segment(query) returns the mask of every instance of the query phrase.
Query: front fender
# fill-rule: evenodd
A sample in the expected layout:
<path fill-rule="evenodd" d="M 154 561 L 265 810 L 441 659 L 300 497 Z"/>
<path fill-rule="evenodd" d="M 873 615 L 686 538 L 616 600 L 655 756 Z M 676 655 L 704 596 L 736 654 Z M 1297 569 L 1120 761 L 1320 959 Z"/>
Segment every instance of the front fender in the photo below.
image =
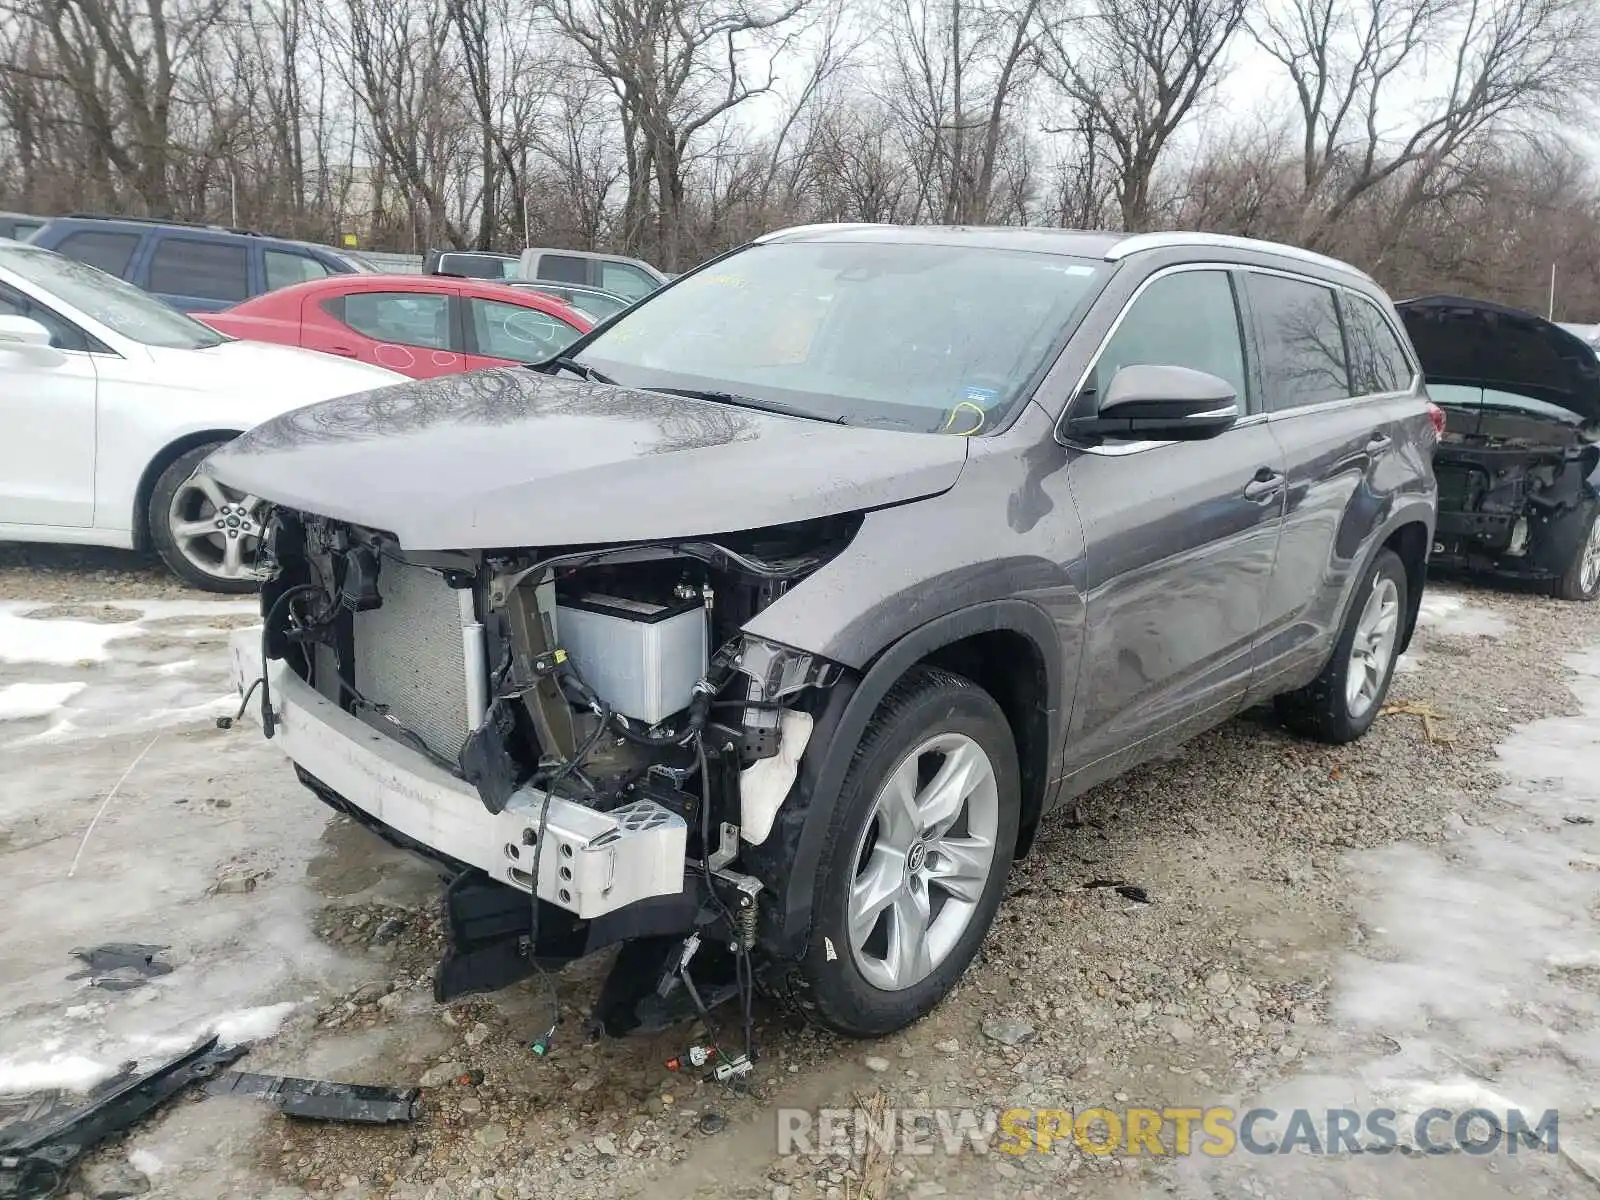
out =
<path fill-rule="evenodd" d="M 1017 633 L 1033 643 L 1045 665 L 1047 749 L 1045 784 L 1059 777 L 1066 718 L 1064 657 L 1055 623 L 1046 609 L 1025 599 L 1001 599 L 969 606 L 924 623 L 876 656 L 864 673 L 849 675 L 830 691 L 802 761 L 795 790 L 781 811 L 772 833 L 760 846 L 745 848 L 746 862 L 780 899 L 777 909 L 762 935 L 767 950 L 783 958 L 796 958 L 805 951 L 820 860 L 837 817 L 837 801 L 855 752 L 871 720 L 891 688 L 911 668 L 939 650 L 974 635 L 1002 630 Z M 1048 804 L 1041 793 L 1023 816 L 1025 829 Z"/>

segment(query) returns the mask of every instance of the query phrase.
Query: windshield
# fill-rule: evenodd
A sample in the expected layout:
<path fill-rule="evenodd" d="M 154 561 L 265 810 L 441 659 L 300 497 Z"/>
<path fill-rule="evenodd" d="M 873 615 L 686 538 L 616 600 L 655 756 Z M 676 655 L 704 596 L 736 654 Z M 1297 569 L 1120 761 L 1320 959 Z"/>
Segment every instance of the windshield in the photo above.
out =
<path fill-rule="evenodd" d="M 9 247 L 0 249 L 0 265 L 125 338 L 150 347 L 192 349 L 212 347 L 230 339 L 159 301 L 133 285 L 83 263 L 49 251 Z"/>
<path fill-rule="evenodd" d="M 1060 340 L 1071 328 L 1105 265 L 1046 253 L 975 246 L 868 242 L 793 242 L 752 247 L 684 279 L 626 311 L 583 348 L 576 358 L 626 386 L 717 391 L 777 408 L 842 423 L 971 435 L 1001 425 Z"/>

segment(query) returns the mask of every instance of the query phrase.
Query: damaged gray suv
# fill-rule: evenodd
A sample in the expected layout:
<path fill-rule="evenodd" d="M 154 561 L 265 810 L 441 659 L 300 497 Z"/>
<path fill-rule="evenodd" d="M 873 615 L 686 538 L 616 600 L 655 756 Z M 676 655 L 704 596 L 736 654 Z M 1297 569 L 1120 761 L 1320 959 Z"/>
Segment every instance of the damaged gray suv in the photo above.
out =
<path fill-rule="evenodd" d="M 272 504 L 262 626 L 233 645 L 239 691 L 317 797 L 446 869 L 449 949 L 435 976 L 439 999 L 495 987 L 620 942 L 594 1016 L 609 1033 L 658 1028 L 726 1001 L 776 995 L 846 1034 L 882 1035 L 927 1013 L 960 978 L 993 921 L 1009 866 L 1064 800 L 1267 699 L 1291 729 L 1331 743 L 1359 738 L 1373 721 L 1415 624 L 1436 513 L 1432 458 L 1440 426 L 1393 305 L 1353 267 L 1284 246 L 1190 234 L 1124 236 L 1042 230 L 814 226 L 774 233 L 679 278 L 547 364 L 403 384 L 289 412 L 228 444 L 201 469 Z M 749 1067 L 746 1053 L 717 1046 L 711 1065 L 731 1075 Z"/>

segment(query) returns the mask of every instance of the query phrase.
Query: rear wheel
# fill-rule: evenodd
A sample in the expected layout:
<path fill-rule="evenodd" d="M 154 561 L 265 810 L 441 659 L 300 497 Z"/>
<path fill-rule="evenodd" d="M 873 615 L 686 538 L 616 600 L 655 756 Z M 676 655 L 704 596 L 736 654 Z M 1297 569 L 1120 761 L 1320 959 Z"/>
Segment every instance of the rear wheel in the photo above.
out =
<path fill-rule="evenodd" d="M 1388 691 L 1399 652 L 1400 635 L 1408 603 L 1407 578 L 1403 563 L 1393 550 L 1380 548 L 1357 589 L 1333 653 L 1318 677 L 1305 687 L 1277 698 L 1274 705 L 1283 724 L 1301 735 L 1334 744 L 1348 743 L 1362 736 L 1373 723 Z"/>
<path fill-rule="evenodd" d="M 260 500 L 225 488 L 211 477 L 195 473 L 201 461 L 226 442 L 221 440 L 200 445 L 179 456 L 163 470 L 152 490 L 147 516 L 152 541 L 160 557 L 173 573 L 195 587 L 214 592 L 247 593 L 259 587 L 256 562 L 262 528 Z"/>
<path fill-rule="evenodd" d="M 1575 548 L 1569 565 L 1556 582 L 1552 593 L 1558 598 L 1571 601 L 1591 601 L 1600 596 L 1600 505 L 1591 503 L 1584 512 L 1585 526 Z"/>
<path fill-rule="evenodd" d="M 891 691 L 861 741 L 842 789 L 816 883 L 814 925 L 800 972 L 818 1017 L 837 1031 L 854 1036 L 877 1036 L 900 1029 L 926 1014 L 949 992 L 970 963 L 994 919 L 1015 846 L 1021 804 L 1017 754 L 1009 726 L 994 699 L 971 682 L 946 672 L 918 667 Z"/>

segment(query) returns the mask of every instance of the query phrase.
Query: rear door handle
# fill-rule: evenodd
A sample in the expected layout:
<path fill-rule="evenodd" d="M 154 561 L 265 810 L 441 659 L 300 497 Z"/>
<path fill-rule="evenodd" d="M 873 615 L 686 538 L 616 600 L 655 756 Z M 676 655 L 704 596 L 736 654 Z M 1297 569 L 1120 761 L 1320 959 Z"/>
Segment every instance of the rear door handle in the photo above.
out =
<path fill-rule="evenodd" d="M 1243 494 L 1246 499 L 1255 502 L 1264 502 L 1277 496 L 1284 488 L 1285 476 L 1264 467 L 1259 469 L 1254 478 L 1244 486 Z"/>
<path fill-rule="evenodd" d="M 330 352 L 337 355 L 352 358 L 358 358 L 358 353 L 356 350 L 342 346 L 334 346 L 329 348 Z"/>
<path fill-rule="evenodd" d="M 1380 454 L 1389 450 L 1393 444 L 1393 439 L 1388 435 L 1379 431 L 1373 433 L 1366 446 L 1367 453 L 1374 455 Z"/>

